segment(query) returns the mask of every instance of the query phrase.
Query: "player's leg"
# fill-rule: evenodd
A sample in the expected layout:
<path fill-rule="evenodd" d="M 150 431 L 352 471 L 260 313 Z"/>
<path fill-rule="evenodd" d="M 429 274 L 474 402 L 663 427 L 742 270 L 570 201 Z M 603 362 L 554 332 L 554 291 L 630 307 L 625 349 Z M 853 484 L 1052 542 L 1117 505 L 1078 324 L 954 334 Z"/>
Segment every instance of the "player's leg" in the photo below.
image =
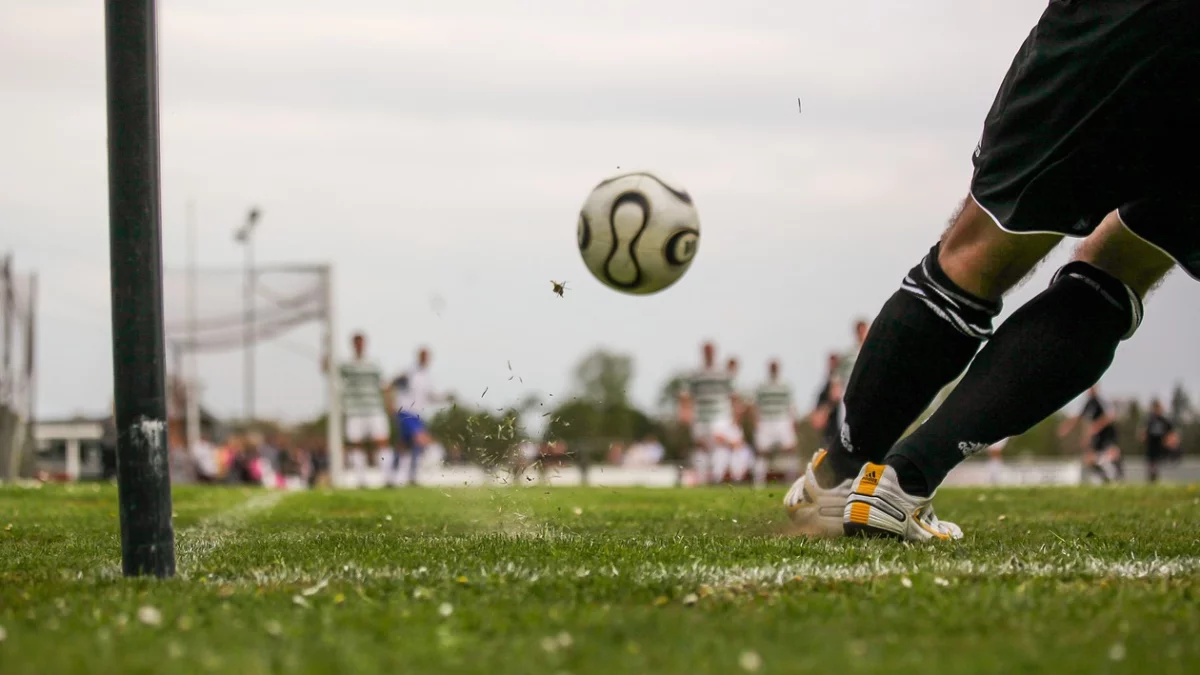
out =
<path fill-rule="evenodd" d="M 1158 453 L 1148 447 L 1146 456 L 1147 464 L 1147 479 L 1149 483 L 1154 483 L 1158 482 L 1159 476 L 1159 465 L 1161 458 Z"/>
<path fill-rule="evenodd" d="M 404 422 L 404 430 L 405 442 L 409 449 L 409 466 L 408 485 L 413 486 L 417 485 L 419 464 L 425 450 L 431 443 L 431 437 L 421 419 L 416 415 L 410 415 Z"/>
<path fill-rule="evenodd" d="M 759 421 L 755 430 L 755 458 L 753 472 L 753 485 L 760 488 L 765 486 L 772 456 L 776 456 L 779 444 L 778 422 L 774 420 Z"/>
<path fill-rule="evenodd" d="M 728 478 L 733 448 L 730 440 L 724 432 L 725 426 L 721 421 L 713 424 L 713 430 L 710 436 L 711 440 L 709 457 L 710 461 L 710 483 L 715 484 L 723 483 Z"/>
<path fill-rule="evenodd" d="M 998 485 L 1002 483 L 1004 471 L 1002 454 L 1005 443 L 1003 440 L 988 447 L 988 464 L 989 482 L 993 485 Z"/>
<path fill-rule="evenodd" d="M 367 467 L 367 447 L 371 437 L 365 418 L 358 416 L 346 416 L 344 424 L 345 428 L 344 433 L 346 445 L 346 466 L 349 477 L 359 487 L 365 487 L 365 475 Z"/>
<path fill-rule="evenodd" d="M 736 422 L 730 421 L 725 430 L 725 437 L 730 449 L 729 471 L 730 483 L 743 483 L 749 475 L 753 464 L 753 454 L 746 440 L 743 432 Z"/>
<path fill-rule="evenodd" d="M 390 421 L 386 413 L 379 413 L 368 418 L 369 433 L 370 439 L 367 445 L 371 448 L 371 468 L 377 469 L 383 480 L 382 486 L 386 487 L 390 484 L 390 479 L 388 467 L 394 455 L 395 450 L 391 443 L 391 430 Z"/>
<path fill-rule="evenodd" d="M 1115 482 L 1123 480 L 1124 476 L 1123 455 L 1121 449 L 1114 439 L 1107 449 L 1105 455 L 1112 480 Z"/>
<path fill-rule="evenodd" d="M 1112 361 L 1118 344 L 1133 335 L 1142 318 L 1142 300 L 1175 264 L 1173 260 L 1156 247 L 1129 232 L 1114 211 L 1082 245 L 1074 261 L 1060 269 L 1047 289 L 1024 305 L 1001 326 L 939 409 L 922 425 L 889 453 L 884 465 L 868 464 L 857 482 L 846 511 L 847 529 L 891 533 L 910 538 L 949 538 L 954 534 L 937 528 L 936 519 L 925 518 L 931 496 L 951 469 L 967 456 L 1003 438 L 1019 435 L 1068 403 L 1099 380 Z M 907 523 L 870 508 L 881 501 L 910 511 Z M 872 498 L 859 500 L 860 486 Z"/>
<path fill-rule="evenodd" d="M 691 438 L 693 447 L 692 458 L 693 469 L 695 473 L 695 485 L 705 485 L 710 482 L 711 468 L 711 456 L 712 440 L 709 434 L 708 425 L 697 421 L 691 428 Z"/>
<path fill-rule="evenodd" d="M 844 396 L 844 419 L 840 434 L 817 473 L 818 485 L 828 489 L 854 477 L 866 462 L 880 462 L 897 439 L 928 406 L 942 388 L 962 373 L 980 346 L 992 334 L 992 321 L 1000 312 L 1002 295 L 1020 282 L 1062 238 L 1055 234 L 1014 234 L 1001 229 L 973 199 L 968 196 L 941 241 L 905 277 L 900 289 L 887 301 L 876 318 L 861 349 Z"/>

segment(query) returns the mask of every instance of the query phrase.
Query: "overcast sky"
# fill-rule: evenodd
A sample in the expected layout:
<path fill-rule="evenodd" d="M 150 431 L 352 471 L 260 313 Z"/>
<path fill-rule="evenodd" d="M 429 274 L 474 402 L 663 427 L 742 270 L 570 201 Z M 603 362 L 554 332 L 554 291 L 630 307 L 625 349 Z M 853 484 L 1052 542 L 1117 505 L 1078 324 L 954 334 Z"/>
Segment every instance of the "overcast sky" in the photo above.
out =
<path fill-rule="evenodd" d="M 335 268 L 341 344 L 353 328 L 368 332 L 374 354 L 390 370 L 408 366 L 418 345 L 431 345 L 436 384 L 500 406 L 530 391 L 565 394 L 572 366 L 586 351 L 601 345 L 636 356 L 635 399 L 649 404 L 669 373 L 695 364 L 703 338 L 742 358 L 744 388 L 753 385 L 772 355 L 804 398 L 817 387 L 824 351 L 848 346 L 852 317 L 874 312 L 936 238 L 966 190 L 981 122 L 1013 54 L 1045 6 L 1045 0 L 811 2 L 800 0 L 610 0 L 598 4 L 561 0 L 209 0 L 160 3 L 163 252 L 168 267 L 185 262 L 185 204 L 195 202 L 201 265 L 238 266 L 242 253 L 230 236 L 252 204 L 263 209 L 257 255 L 265 262 L 330 262 Z M 38 407 L 42 417 L 103 411 L 111 393 L 107 235 L 103 3 L 86 0 L 0 0 L 0 245 L 41 278 Z M 699 253 L 687 277 L 663 294 L 644 298 L 619 295 L 590 278 L 575 249 L 576 214 L 592 184 L 630 168 L 660 172 L 692 192 L 703 223 Z M 1150 302 L 1142 330 L 1122 350 L 1105 383 L 1110 396 L 1167 394 L 1174 381 L 1200 387 L 1194 283 L 1177 273 Z M 258 399 L 259 412 L 296 419 L 315 414 L 323 404 L 315 330 L 260 349 Z M 240 356 L 203 358 L 206 403 L 222 414 L 238 414 L 242 404 Z M 1007 312 L 1044 286 L 1054 266 L 1047 265 L 1026 288 L 1009 299 Z M 570 281 L 565 299 L 551 294 L 550 279 Z M 508 361 L 523 380 L 509 381 Z"/>

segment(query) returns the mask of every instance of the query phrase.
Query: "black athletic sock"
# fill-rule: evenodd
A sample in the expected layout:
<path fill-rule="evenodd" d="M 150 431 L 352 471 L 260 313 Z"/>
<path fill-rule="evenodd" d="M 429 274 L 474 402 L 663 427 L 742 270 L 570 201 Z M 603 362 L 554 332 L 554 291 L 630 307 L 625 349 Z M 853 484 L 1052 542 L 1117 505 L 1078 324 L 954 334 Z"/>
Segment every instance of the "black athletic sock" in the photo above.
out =
<path fill-rule="evenodd" d="M 845 413 L 842 429 L 827 452 L 827 458 L 815 470 L 818 485 L 827 488 L 856 475 L 866 462 L 881 462 L 893 444 L 942 389 L 965 369 L 980 345 L 991 334 L 991 323 L 1001 304 L 978 299 L 957 287 L 936 264 L 940 245 L 935 245 L 921 262 L 908 273 L 901 288 L 885 304 L 871 326 L 855 364 L 843 398 Z"/>
<path fill-rule="evenodd" d="M 895 468 L 902 483 L 915 484 L 917 470 L 924 480 L 925 490 L 905 490 L 919 496 L 929 496 L 962 459 L 1004 438 L 1020 434 L 1064 406 L 1100 379 L 1111 363 L 1118 343 L 1133 333 L 1141 319 L 1141 304 L 1136 295 L 1117 279 L 1085 263 L 1073 262 L 1058 272 L 1049 288 L 1014 313 L 997 331 L 948 398 L 929 419 L 888 454 L 887 463 Z"/>

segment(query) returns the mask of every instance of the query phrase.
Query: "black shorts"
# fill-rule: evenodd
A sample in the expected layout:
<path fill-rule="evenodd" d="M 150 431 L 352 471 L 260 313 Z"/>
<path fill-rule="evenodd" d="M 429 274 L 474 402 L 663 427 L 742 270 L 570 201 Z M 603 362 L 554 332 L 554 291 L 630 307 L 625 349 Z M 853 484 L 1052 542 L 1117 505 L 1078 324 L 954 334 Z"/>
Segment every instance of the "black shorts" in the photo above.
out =
<path fill-rule="evenodd" d="M 1117 445 L 1118 437 L 1115 428 L 1110 426 L 1094 435 L 1091 440 L 1091 445 L 1094 452 L 1102 452 L 1112 447 Z"/>
<path fill-rule="evenodd" d="M 1200 104 L 1200 3 L 1187 0 L 1053 0 L 1016 55 L 989 111 L 975 157 L 971 196 L 1005 230 L 1017 232 L 1050 232 L 1079 237 L 1089 235 L 1106 215 L 1116 209 L 1129 230 L 1168 253 L 1194 276 L 1200 278 Z"/>

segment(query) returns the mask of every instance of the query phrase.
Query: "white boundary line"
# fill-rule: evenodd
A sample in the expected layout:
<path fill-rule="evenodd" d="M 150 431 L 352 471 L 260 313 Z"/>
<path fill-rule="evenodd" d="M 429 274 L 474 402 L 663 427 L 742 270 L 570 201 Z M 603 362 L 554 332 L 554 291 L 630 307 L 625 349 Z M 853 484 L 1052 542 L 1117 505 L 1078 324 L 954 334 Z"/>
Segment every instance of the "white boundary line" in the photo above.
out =
<path fill-rule="evenodd" d="M 206 558 L 235 540 L 238 533 L 252 516 L 273 509 L 291 492 L 273 491 L 255 495 L 236 505 L 203 519 L 195 524 L 184 528 L 176 532 L 176 550 L 180 572 L 185 573 L 187 569 L 198 564 Z"/>
<path fill-rule="evenodd" d="M 539 582 L 580 581 L 592 576 L 624 579 L 631 586 L 668 583 L 720 586 L 754 585 L 779 586 L 798 579 L 837 580 L 866 580 L 891 577 L 932 575 L 939 579 L 984 578 L 1090 578 L 1157 579 L 1200 574 L 1200 558 L 1192 557 L 1118 561 L 1089 557 L 1063 558 L 1024 562 L 1013 560 L 1003 563 L 978 562 L 967 560 L 937 560 L 910 562 L 876 560 L 851 564 L 828 562 L 795 562 L 778 565 L 749 566 L 701 564 L 680 565 L 646 564 L 630 567 L 530 567 L 511 562 L 490 564 L 474 568 L 452 568 L 448 566 L 410 568 L 364 568 L 351 563 L 324 570 L 308 570 L 273 567 L 246 570 L 244 574 L 226 578 L 206 576 L 209 583 L 249 584 L 257 586 L 343 582 L 402 581 L 432 583 L 450 583 L 465 575 L 472 583 L 502 582 L 535 584 Z"/>

